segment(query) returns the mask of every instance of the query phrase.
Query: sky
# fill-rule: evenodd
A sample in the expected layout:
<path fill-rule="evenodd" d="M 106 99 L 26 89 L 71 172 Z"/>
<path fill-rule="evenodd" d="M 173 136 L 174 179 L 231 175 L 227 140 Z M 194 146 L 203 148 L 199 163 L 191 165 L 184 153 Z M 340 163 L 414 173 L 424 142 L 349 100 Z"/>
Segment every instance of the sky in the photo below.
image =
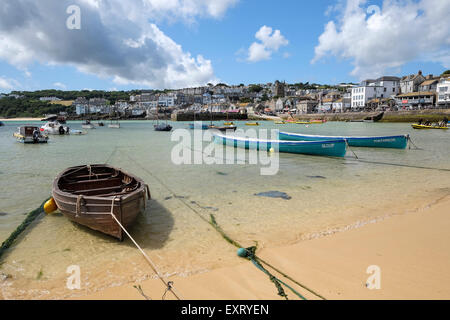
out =
<path fill-rule="evenodd" d="M 174 89 L 199 86 L 209 83 L 245 84 L 274 82 L 278 80 L 290 83 L 305 82 L 327 84 L 354 82 L 386 75 L 402 76 L 422 70 L 424 74 L 439 75 L 450 67 L 450 0 L 318 0 L 314 1 L 294 0 L 82 0 L 3 0 L 0 9 L 0 91 L 56 89 L 69 90 L 84 90 Z"/>

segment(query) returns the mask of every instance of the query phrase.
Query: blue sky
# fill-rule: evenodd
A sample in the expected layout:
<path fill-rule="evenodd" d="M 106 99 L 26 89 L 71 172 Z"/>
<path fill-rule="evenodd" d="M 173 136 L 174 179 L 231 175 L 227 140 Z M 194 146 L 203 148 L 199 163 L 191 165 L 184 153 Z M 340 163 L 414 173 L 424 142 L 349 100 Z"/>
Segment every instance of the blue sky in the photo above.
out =
<path fill-rule="evenodd" d="M 0 91 L 54 89 L 78 90 L 82 89 L 125 90 L 140 88 L 172 88 L 194 86 L 214 81 L 236 84 L 262 83 L 275 81 L 328 83 L 354 82 L 383 75 L 399 75 L 415 73 L 420 69 L 426 74 L 439 74 L 449 68 L 449 52 L 450 26 L 446 21 L 450 13 L 450 7 L 435 0 L 405 1 L 372 1 L 350 0 L 345 1 L 251 0 L 215 0 L 219 9 L 203 8 L 201 0 L 198 8 L 185 8 L 188 16 L 179 14 L 179 8 L 158 9 L 161 1 L 149 0 L 154 7 L 147 14 L 143 9 L 140 16 L 116 21 L 117 12 L 100 6 L 113 1 L 89 0 L 69 1 L 54 8 L 51 0 L 42 0 L 42 6 L 30 11 L 30 21 L 35 21 L 35 26 L 27 32 L 25 24 L 14 27 L 0 22 L 0 37 L 6 37 L 7 47 L 18 48 L 14 50 L 0 49 Z M 54 26 L 32 16 L 35 11 L 60 12 L 72 2 L 81 6 L 81 30 L 64 30 L 56 33 Z M 278 32 L 280 41 L 272 41 L 273 47 L 265 46 L 266 59 L 249 61 L 249 49 L 252 44 L 265 42 L 254 35 L 264 26 Z M 125 50 L 116 44 L 131 38 L 136 40 L 145 34 L 147 40 L 136 52 L 128 46 Z M 30 0 L 13 0 L 10 9 L 22 12 Z M 428 32 L 433 32 L 436 27 L 445 29 L 436 39 L 430 40 Z M 179 49 L 153 40 L 161 37 L 172 40 Z M 54 19 L 61 24 L 69 15 L 64 12 Z M 412 25 L 417 26 L 423 34 L 418 36 Z M 50 39 L 60 45 L 46 43 L 41 39 Z M 434 25 L 441 14 L 443 19 L 438 26 Z M 374 5 L 378 6 L 379 12 L 369 9 Z M 157 29 L 148 29 L 153 22 Z M 38 36 L 29 36 L 36 29 Z M 111 63 L 103 63 L 110 58 L 114 56 Z M 399 12 L 404 12 L 404 16 L 397 17 Z M 198 54 L 206 61 L 198 60 Z M 334 24 L 326 30 L 325 25 Z M 315 50 L 319 47 L 319 55 Z"/>

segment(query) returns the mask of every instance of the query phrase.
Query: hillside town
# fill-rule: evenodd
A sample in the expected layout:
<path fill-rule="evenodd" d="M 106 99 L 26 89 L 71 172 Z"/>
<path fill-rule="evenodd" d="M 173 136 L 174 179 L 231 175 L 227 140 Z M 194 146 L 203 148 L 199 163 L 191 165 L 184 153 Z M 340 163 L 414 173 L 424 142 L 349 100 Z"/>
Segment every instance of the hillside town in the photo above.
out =
<path fill-rule="evenodd" d="M 113 103 L 104 98 L 98 97 L 88 99 L 81 97 L 69 102 L 78 117 L 84 117 L 90 115 L 107 115 L 149 118 L 160 113 L 169 114 L 191 112 L 235 113 L 258 114 L 273 116 L 286 114 L 297 115 L 358 112 L 436 109 L 445 109 L 450 107 L 450 74 L 447 70 L 441 76 L 425 75 L 419 70 L 418 73 L 401 77 L 385 76 L 375 79 L 367 79 L 358 84 L 346 83 L 330 86 L 303 84 L 288 84 L 284 82 L 276 81 L 274 83 L 246 85 L 209 84 L 202 87 L 160 91 L 150 90 L 140 90 L 140 94 L 130 95 L 129 100 L 118 100 Z M 40 97 L 40 101 L 46 101 L 58 104 L 62 99 L 58 97 Z M 21 96 L 14 95 L 18 100 Z"/>

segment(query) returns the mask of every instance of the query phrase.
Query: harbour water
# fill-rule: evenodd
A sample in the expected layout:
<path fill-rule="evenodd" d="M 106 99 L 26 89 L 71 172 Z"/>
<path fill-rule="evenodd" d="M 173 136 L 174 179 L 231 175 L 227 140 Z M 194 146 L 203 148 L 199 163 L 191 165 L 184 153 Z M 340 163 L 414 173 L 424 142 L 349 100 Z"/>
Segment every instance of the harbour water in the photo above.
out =
<path fill-rule="evenodd" d="M 171 133 L 155 132 L 151 121 L 121 122 L 121 129 L 99 128 L 80 136 L 51 136 L 48 145 L 24 145 L 16 142 L 12 135 L 16 127 L 25 123 L 7 121 L 0 131 L 0 243 L 24 220 L 24 214 L 38 207 L 50 194 L 54 177 L 65 168 L 83 164 L 110 163 L 142 178 L 150 187 L 153 198 L 130 231 L 165 275 L 178 274 L 184 276 L 238 263 L 234 249 L 206 221 L 212 213 L 221 227 L 234 239 L 246 246 L 274 247 L 357 226 L 385 217 L 421 209 L 450 193 L 450 133 L 442 130 L 414 131 L 409 124 L 357 123 L 333 122 L 308 126 L 295 124 L 275 125 L 271 122 L 261 122 L 257 129 L 279 129 L 285 131 L 327 135 L 384 135 L 409 134 L 420 150 L 410 150 L 351 148 L 360 159 L 355 158 L 350 150 L 343 159 L 281 153 L 278 174 L 273 176 L 262 176 L 258 165 L 174 165 L 170 154 L 177 142 L 171 142 Z M 138 282 L 152 276 L 152 272 L 129 239 L 120 244 L 114 239 L 74 224 L 61 215 L 41 215 L 0 260 L 0 298 L 33 299 L 47 299 L 79 296 L 109 287 Z M 79 265 L 81 272 L 81 290 L 70 290 L 66 288 L 67 268 L 72 265 Z M 285 193 L 288 197 L 261 197 L 270 191 Z M 81 130 L 81 122 L 68 122 L 70 128 Z M 175 128 L 187 128 L 187 123 L 170 123 Z M 251 129 L 238 121 L 237 126 L 245 130 Z"/>

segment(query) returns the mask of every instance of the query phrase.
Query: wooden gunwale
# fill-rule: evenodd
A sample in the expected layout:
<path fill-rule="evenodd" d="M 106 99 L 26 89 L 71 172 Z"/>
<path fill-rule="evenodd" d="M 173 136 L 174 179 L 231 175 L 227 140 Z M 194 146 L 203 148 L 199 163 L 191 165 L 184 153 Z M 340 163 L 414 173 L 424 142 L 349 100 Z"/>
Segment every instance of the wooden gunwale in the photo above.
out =
<path fill-rule="evenodd" d="M 75 167 L 67 169 L 57 176 L 53 184 L 53 196 L 61 212 L 68 218 L 73 221 L 98 231 L 108 234 L 123 241 L 123 235 L 122 230 L 110 215 L 112 211 L 118 220 L 126 227 L 133 222 L 138 214 L 142 211 L 145 206 L 147 185 L 139 178 L 122 170 L 106 165 L 90 165 L 91 169 L 100 168 L 106 168 L 123 175 L 124 178 L 137 182 L 133 191 L 124 191 L 123 194 L 112 194 L 108 196 L 99 196 L 79 195 L 73 191 L 61 190 L 59 186 L 60 180 L 77 171 L 83 170 L 86 166 Z M 117 197 L 116 201 L 112 208 L 112 200 Z M 119 186 L 115 189 L 123 187 Z M 76 203 L 80 199 L 79 204 Z"/>

